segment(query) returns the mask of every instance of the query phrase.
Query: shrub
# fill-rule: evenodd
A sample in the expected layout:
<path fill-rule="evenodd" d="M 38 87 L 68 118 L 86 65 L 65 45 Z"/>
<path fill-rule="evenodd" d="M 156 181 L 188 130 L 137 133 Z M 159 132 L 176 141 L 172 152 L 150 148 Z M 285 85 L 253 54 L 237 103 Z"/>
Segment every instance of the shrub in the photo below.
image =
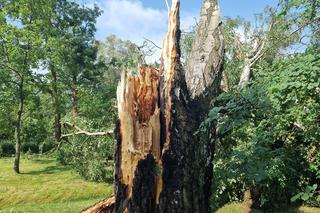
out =
<path fill-rule="evenodd" d="M 4 141 L 6 142 L 2 142 L 0 145 L 0 156 L 4 157 L 8 157 L 14 155 L 15 153 L 15 147 L 14 143 L 9 141 Z"/>
<path fill-rule="evenodd" d="M 35 154 L 39 153 L 39 146 L 37 144 L 31 143 L 23 143 L 21 147 L 21 152 L 23 153 L 27 153 L 29 151 L 30 154 Z"/>
<path fill-rule="evenodd" d="M 64 146 L 63 146 L 58 150 L 57 155 L 57 160 L 60 164 L 65 165 L 73 164 L 72 163 L 72 157 L 73 155 L 71 150 L 72 148 L 70 144 L 64 144 Z"/>
<path fill-rule="evenodd" d="M 113 179 L 113 172 L 110 165 L 109 166 L 107 162 L 112 159 L 113 153 L 113 139 L 108 137 L 94 138 L 96 137 L 90 138 L 79 136 L 75 138 L 69 138 L 71 143 L 65 144 L 61 147 L 57 154 L 57 159 L 61 164 L 66 165 L 71 165 L 80 175 L 82 177 L 87 180 L 99 182 L 111 182 Z"/>
<path fill-rule="evenodd" d="M 42 153 L 42 154 L 47 152 L 51 150 L 55 147 L 52 141 L 53 140 L 48 140 L 44 141 L 44 142 L 40 144 L 39 149 L 40 147 L 40 153 Z"/>

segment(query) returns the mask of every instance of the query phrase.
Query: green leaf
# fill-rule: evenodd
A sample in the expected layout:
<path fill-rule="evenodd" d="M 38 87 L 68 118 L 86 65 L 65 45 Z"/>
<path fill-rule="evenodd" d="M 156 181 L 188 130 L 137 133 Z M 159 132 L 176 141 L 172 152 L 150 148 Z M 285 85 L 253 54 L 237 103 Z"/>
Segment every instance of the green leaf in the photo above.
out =
<path fill-rule="evenodd" d="M 302 200 L 305 201 L 309 200 L 310 197 L 309 196 L 307 193 L 304 193 L 301 197 Z"/>
<path fill-rule="evenodd" d="M 290 199 L 292 201 L 290 202 L 295 202 L 297 200 L 301 197 L 301 193 L 298 194 L 294 196 Z"/>

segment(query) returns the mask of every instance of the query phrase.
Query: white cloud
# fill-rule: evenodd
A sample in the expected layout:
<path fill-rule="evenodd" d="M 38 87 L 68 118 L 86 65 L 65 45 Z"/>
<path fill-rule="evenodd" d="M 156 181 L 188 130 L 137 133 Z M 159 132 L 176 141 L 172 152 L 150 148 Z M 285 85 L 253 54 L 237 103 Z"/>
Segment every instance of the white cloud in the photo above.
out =
<path fill-rule="evenodd" d="M 134 42 L 141 43 L 145 37 L 152 40 L 157 43 L 161 42 L 161 40 L 165 32 L 167 19 L 167 11 L 150 8 L 145 8 L 141 1 L 135 0 L 106 0 L 103 2 L 101 2 L 101 6 L 104 12 L 98 19 L 97 26 L 98 31 L 97 36 L 98 39 L 105 39 L 105 37 L 113 33 L 123 39 L 128 39 Z"/>
<path fill-rule="evenodd" d="M 167 10 L 147 7 L 144 6 L 140 0 L 99 0 L 98 3 L 99 7 L 103 10 L 103 14 L 97 19 L 97 31 L 96 38 L 103 41 L 108 35 L 114 34 L 120 38 L 123 39 L 129 40 L 138 44 L 142 44 L 144 38 L 150 39 L 159 46 L 162 46 L 162 41 L 167 30 Z M 187 29 L 190 25 L 194 25 L 195 21 L 194 19 L 195 15 L 187 12 L 183 13 L 181 25 L 182 29 Z M 148 61 L 152 61 L 160 56 L 160 52 L 158 52 L 155 57 Z"/>

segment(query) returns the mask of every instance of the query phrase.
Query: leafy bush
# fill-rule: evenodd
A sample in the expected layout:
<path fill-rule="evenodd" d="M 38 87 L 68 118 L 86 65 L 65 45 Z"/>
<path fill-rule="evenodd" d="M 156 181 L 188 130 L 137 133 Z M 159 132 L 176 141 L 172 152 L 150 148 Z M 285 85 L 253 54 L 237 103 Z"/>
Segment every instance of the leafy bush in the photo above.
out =
<path fill-rule="evenodd" d="M 14 155 L 15 153 L 15 146 L 13 142 L 9 141 L 5 141 L 0 143 L 0 156 L 4 157 L 8 157 Z"/>
<path fill-rule="evenodd" d="M 258 195 L 254 199 L 258 206 L 262 208 L 277 208 L 281 205 L 287 205 L 291 202 L 300 200 L 307 204 L 319 206 L 319 188 L 317 184 L 320 180 L 320 114 L 320 56 L 315 54 L 307 54 L 274 63 L 271 67 L 257 69 L 256 81 L 253 81 L 251 87 L 241 92 L 223 94 L 213 101 L 214 106 L 202 126 L 203 131 L 213 125 L 217 125 L 217 135 L 219 139 L 216 143 L 216 157 L 214 161 L 214 194 L 212 198 L 213 208 L 215 209 L 230 201 L 241 201 L 245 191 L 255 186 Z"/>
<path fill-rule="evenodd" d="M 41 153 L 45 153 L 53 149 L 55 146 L 52 140 L 48 139 L 50 140 L 47 140 L 40 144 L 39 148 Z"/>
<path fill-rule="evenodd" d="M 21 149 L 22 153 L 25 153 L 29 152 L 29 154 L 35 154 L 39 153 L 39 146 L 37 144 L 31 143 L 24 143 L 21 145 Z"/>
<path fill-rule="evenodd" d="M 113 139 L 107 138 L 101 138 L 100 140 L 84 138 L 80 136 L 72 140 L 72 144 L 65 144 L 58 152 L 57 156 L 57 160 L 62 164 L 67 165 L 71 165 L 84 179 L 92 181 L 101 182 L 111 182 L 113 179 L 113 170 L 109 168 L 111 166 L 109 162 L 112 158 L 113 152 Z"/>
<path fill-rule="evenodd" d="M 317 193 L 318 184 L 314 184 L 311 186 L 307 186 L 305 190 L 304 191 L 299 193 L 293 197 L 291 199 L 292 202 L 294 202 L 298 200 L 299 199 L 306 202 L 311 205 L 313 205 L 319 207 L 320 199 L 320 195 L 318 191 Z"/>
<path fill-rule="evenodd" d="M 92 181 L 101 182 L 110 182 L 113 178 L 113 172 L 108 163 L 113 159 L 114 150 L 114 142 L 113 137 L 109 136 L 103 136 L 91 137 L 84 135 L 76 135 L 68 138 L 68 142 L 63 142 L 63 145 L 59 151 L 58 150 L 57 158 L 60 163 L 65 164 L 71 165 L 84 179 Z M 98 120 L 87 120 L 82 117 L 78 117 L 76 122 L 78 126 L 90 132 L 94 132 L 101 131 L 102 128 L 97 125 L 101 123 L 101 127 L 104 123 L 108 123 L 106 121 L 102 122 Z M 75 130 L 70 127 L 69 131 L 71 132 Z M 65 120 L 70 120 L 70 118 L 66 117 Z M 106 118 L 99 118 L 102 119 L 108 119 Z M 107 118 L 110 120 L 112 118 Z"/>
<path fill-rule="evenodd" d="M 72 153 L 72 146 L 71 148 L 70 144 L 66 144 L 60 148 L 57 153 L 57 160 L 60 164 L 64 165 L 68 165 L 71 164 L 73 158 L 71 157 L 73 156 Z"/>

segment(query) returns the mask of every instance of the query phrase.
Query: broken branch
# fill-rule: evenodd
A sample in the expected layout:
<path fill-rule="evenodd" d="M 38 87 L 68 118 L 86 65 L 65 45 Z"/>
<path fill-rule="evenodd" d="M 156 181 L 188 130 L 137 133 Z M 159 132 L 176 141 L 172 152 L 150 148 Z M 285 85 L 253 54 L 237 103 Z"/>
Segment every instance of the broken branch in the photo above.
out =
<path fill-rule="evenodd" d="M 74 124 L 67 122 L 65 123 L 63 124 L 65 124 L 72 127 L 77 130 L 77 132 L 65 134 L 61 136 L 61 139 L 72 136 L 76 135 L 80 135 L 95 136 L 106 136 L 104 135 L 112 136 L 113 132 L 112 130 L 107 131 L 103 132 L 90 132 L 83 130 L 79 127 Z"/>

